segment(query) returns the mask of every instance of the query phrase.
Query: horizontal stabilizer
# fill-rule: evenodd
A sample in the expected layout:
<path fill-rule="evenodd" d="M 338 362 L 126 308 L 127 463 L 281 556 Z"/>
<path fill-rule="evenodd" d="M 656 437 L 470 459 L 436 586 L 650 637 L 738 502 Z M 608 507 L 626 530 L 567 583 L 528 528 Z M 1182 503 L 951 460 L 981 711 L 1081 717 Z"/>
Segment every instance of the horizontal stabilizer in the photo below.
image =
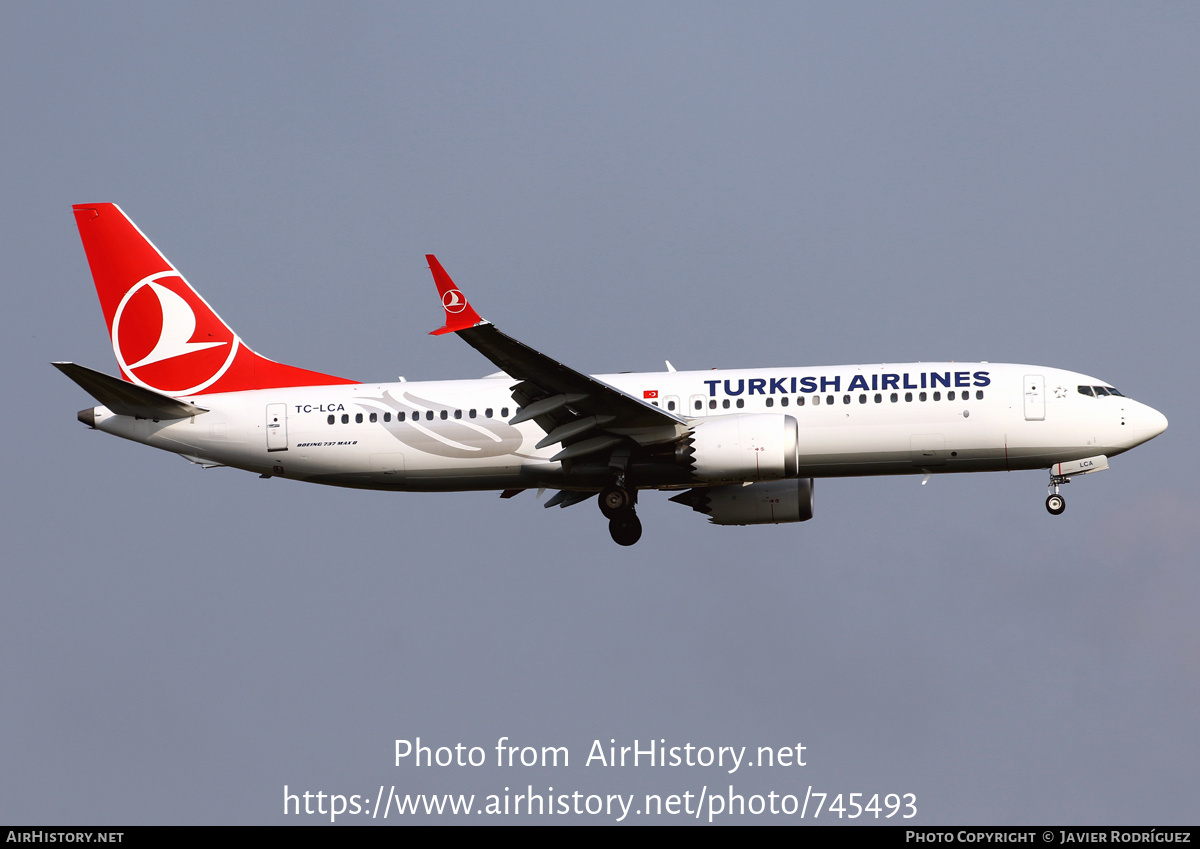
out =
<path fill-rule="evenodd" d="M 186 418 L 208 411 L 203 408 L 184 402 L 158 392 L 70 362 L 54 362 L 53 365 L 116 415 L 165 420 Z"/>

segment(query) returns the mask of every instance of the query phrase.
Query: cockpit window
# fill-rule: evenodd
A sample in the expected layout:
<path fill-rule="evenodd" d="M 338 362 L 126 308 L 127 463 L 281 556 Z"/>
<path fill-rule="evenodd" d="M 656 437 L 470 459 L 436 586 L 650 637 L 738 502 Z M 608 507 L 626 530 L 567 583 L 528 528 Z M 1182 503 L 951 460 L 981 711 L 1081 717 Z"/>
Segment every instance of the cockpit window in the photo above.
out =
<path fill-rule="evenodd" d="M 1092 387 L 1097 397 L 1100 397 L 1109 395 L 1109 391 L 1104 387 L 1096 386 Z"/>
<path fill-rule="evenodd" d="M 1086 396 L 1093 397 L 1094 394 L 1090 386 L 1079 385 L 1078 388 L 1078 393 Z"/>
<path fill-rule="evenodd" d="M 1120 397 L 1124 397 L 1123 394 L 1114 388 L 1110 387 L 1106 387 L 1108 394 Z"/>

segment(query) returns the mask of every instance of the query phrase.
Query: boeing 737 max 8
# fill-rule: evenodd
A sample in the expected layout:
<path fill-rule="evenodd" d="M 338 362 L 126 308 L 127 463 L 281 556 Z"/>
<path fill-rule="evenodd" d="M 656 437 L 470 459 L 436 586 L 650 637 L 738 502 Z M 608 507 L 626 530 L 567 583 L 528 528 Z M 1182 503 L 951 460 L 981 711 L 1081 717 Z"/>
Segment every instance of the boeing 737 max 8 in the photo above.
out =
<path fill-rule="evenodd" d="M 813 517 L 813 479 L 824 477 L 1049 469 L 1048 512 L 1062 514 L 1065 504 L 1058 488 L 1073 476 L 1107 469 L 1109 459 L 1159 435 L 1167 426 L 1166 417 L 1101 380 L 1071 371 L 1027 365 L 955 362 L 696 371 L 584 375 L 509 337 L 478 315 L 433 255 L 427 257 L 445 312 L 445 325 L 433 334 L 455 333 L 502 370 L 487 378 L 455 381 L 363 383 L 276 363 L 249 349 L 115 204 L 86 204 L 73 208 L 108 327 L 121 379 L 71 363 L 54 363 L 101 404 L 77 414 L 91 428 L 176 453 L 204 467 L 230 466 L 272 477 L 350 487 L 402 491 L 497 490 L 506 498 L 530 487 L 556 490 L 544 506 L 569 506 L 597 496 L 615 542 L 632 546 L 642 535 L 635 508 L 640 490 L 677 490 L 672 498 L 723 525 L 799 522 Z"/>

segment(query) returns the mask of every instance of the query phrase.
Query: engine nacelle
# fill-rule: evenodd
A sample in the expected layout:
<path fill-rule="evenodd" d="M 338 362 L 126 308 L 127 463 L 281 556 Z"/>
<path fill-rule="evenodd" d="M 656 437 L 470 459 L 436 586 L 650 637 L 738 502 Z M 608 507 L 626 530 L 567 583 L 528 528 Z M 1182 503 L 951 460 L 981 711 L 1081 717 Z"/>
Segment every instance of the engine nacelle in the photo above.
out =
<path fill-rule="evenodd" d="M 714 525 L 734 525 L 774 524 L 807 521 L 813 517 L 813 478 L 763 482 L 746 485 L 737 484 L 692 489 L 669 500 L 691 506 L 695 511 L 707 514 Z"/>
<path fill-rule="evenodd" d="M 693 477 L 701 481 L 769 481 L 795 477 L 799 467 L 799 437 L 797 420 L 791 416 L 776 414 L 747 414 L 719 418 L 698 423 L 680 446 L 678 453 L 680 461 L 691 464 Z"/>

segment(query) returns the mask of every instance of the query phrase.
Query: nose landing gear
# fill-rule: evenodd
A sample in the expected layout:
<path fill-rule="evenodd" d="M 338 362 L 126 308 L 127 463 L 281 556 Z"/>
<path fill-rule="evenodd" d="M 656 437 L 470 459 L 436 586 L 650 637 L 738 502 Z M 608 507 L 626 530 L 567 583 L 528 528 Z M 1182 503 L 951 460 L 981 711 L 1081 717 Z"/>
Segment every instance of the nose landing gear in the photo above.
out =
<path fill-rule="evenodd" d="M 1065 500 L 1059 493 L 1059 487 L 1070 482 L 1073 476 L 1084 475 L 1108 469 L 1108 457 L 1103 455 L 1096 456 L 1056 463 L 1049 470 L 1050 475 L 1049 494 L 1046 500 L 1046 508 L 1051 515 L 1060 515 L 1065 509 Z"/>
<path fill-rule="evenodd" d="M 1070 482 L 1070 477 L 1051 473 L 1051 480 L 1048 488 L 1050 493 L 1047 498 L 1045 503 L 1047 511 L 1052 515 L 1056 516 L 1062 514 L 1065 509 L 1065 499 L 1059 492 L 1060 485 L 1064 485 Z"/>

